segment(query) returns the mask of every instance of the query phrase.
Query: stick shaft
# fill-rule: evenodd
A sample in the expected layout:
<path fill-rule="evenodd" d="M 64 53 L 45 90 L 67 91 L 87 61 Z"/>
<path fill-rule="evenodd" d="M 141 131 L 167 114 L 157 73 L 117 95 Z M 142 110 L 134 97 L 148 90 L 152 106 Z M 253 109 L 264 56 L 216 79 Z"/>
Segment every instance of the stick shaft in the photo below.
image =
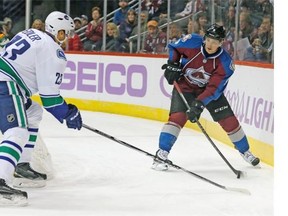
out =
<path fill-rule="evenodd" d="M 144 154 L 154 159 L 155 157 L 156 156 L 146 151 L 136 147 L 128 143 L 118 139 L 112 136 L 97 129 L 91 127 L 85 124 L 81 125 L 86 129 L 87 129 L 98 134 L 107 138 L 120 144 L 139 152 Z M 213 181 L 199 175 L 191 171 L 187 170 L 186 169 L 175 164 L 171 163 L 169 165 L 188 174 L 192 175 L 197 178 L 204 181 L 209 183 L 215 186 L 228 191 L 233 191 L 247 194 L 246 189 L 238 188 L 230 188 L 223 185 L 217 183 Z M 159 160 L 162 160 L 163 162 L 165 161 L 159 158 Z"/>
<path fill-rule="evenodd" d="M 198 120 L 196 122 L 198 126 L 202 132 L 203 133 L 210 143 L 221 157 L 229 167 L 234 173 L 237 177 L 241 175 L 242 172 L 240 170 L 236 170 L 229 162 L 226 158 L 218 148 L 214 142 L 212 140 L 206 131 Z M 177 82 L 175 80 L 174 82 L 174 86 L 182 99 L 188 110 L 190 107 L 179 86 Z"/>

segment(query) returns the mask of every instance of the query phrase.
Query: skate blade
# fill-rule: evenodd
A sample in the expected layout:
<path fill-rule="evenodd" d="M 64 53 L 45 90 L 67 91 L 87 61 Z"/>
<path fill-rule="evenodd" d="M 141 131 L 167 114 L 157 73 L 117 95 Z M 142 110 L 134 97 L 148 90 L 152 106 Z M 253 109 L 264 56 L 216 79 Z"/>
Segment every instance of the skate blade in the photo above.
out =
<path fill-rule="evenodd" d="M 46 185 L 46 180 L 32 180 L 24 178 L 14 178 L 13 185 L 14 187 L 21 188 L 38 188 L 45 187 Z"/>
<path fill-rule="evenodd" d="M 10 206 L 27 206 L 28 204 L 28 200 L 27 198 L 23 196 L 13 195 L 4 195 L 0 194 L 0 205 L 1 207 Z"/>
<path fill-rule="evenodd" d="M 151 169 L 153 169 L 157 171 L 167 171 L 168 169 L 168 165 L 159 163 L 153 163 L 151 167 Z"/>

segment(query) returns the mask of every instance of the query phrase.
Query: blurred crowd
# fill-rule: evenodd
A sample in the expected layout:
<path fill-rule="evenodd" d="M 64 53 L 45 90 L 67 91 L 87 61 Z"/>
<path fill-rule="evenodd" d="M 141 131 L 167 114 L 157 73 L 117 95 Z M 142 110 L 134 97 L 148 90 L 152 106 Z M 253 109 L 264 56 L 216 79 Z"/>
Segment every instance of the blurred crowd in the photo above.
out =
<path fill-rule="evenodd" d="M 163 54 L 167 54 L 167 44 L 176 41 L 185 35 L 194 33 L 204 35 L 207 26 L 214 22 L 224 26 L 226 30 L 226 38 L 223 45 L 233 58 L 237 60 L 262 62 L 267 63 L 273 63 L 273 28 L 274 8 L 272 0 L 241 0 L 239 5 L 237 5 L 238 0 L 214 0 L 212 5 L 212 0 L 184 0 L 170 1 L 170 9 L 168 14 L 168 0 L 141 0 L 141 11 L 138 15 L 138 1 L 128 0 L 109 0 L 109 6 L 114 5 L 106 14 L 112 14 L 111 19 L 107 19 L 106 25 L 103 22 L 103 2 L 95 5 L 88 11 L 83 11 L 83 14 L 74 17 L 75 29 L 75 35 L 63 44 L 63 48 L 69 51 L 113 52 Z M 12 35 L 8 33 L 12 26 L 12 19 L 6 18 L 1 23 L 0 45 L 4 39 L 11 39 Z M 35 19 L 31 27 L 43 30 L 44 25 L 41 19 Z M 107 33 L 103 39 L 103 31 Z"/>

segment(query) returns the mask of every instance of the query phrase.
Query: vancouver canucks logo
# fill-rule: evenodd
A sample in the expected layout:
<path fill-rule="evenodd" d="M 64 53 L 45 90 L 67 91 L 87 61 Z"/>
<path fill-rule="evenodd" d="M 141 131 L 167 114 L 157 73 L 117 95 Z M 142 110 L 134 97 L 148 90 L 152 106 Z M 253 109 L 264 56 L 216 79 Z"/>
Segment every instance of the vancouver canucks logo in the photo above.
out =
<path fill-rule="evenodd" d="M 57 49 L 56 53 L 58 58 L 63 59 L 66 61 L 67 61 L 64 51 L 60 49 Z"/>
<path fill-rule="evenodd" d="M 201 68 L 187 68 L 185 71 L 185 75 L 184 75 L 187 80 L 191 83 L 200 86 L 198 87 L 202 87 L 206 86 L 209 81 L 211 74 L 210 74 L 205 71 L 203 66 L 199 67 Z"/>

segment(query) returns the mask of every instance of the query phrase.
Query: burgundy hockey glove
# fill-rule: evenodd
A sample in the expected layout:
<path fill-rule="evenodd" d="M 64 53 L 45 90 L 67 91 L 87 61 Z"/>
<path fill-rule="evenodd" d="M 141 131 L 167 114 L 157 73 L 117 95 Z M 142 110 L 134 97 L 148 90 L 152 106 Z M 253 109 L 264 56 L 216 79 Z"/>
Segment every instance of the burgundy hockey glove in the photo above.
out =
<path fill-rule="evenodd" d="M 181 68 L 179 63 L 173 62 L 168 60 L 167 64 L 162 65 L 161 69 L 164 70 L 165 70 L 164 75 L 164 76 L 170 85 L 172 85 L 174 81 L 177 81 L 180 77 L 182 72 L 182 68 Z"/>
<path fill-rule="evenodd" d="M 205 108 L 203 103 L 199 100 L 194 100 L 191 105 L 190 108 L 191 109 L 188 109 L 186 113 L 187 113 L 188 119 L 193 123 L 197 122 L 200 117 L 200 116 L 204 109 Z"/>

